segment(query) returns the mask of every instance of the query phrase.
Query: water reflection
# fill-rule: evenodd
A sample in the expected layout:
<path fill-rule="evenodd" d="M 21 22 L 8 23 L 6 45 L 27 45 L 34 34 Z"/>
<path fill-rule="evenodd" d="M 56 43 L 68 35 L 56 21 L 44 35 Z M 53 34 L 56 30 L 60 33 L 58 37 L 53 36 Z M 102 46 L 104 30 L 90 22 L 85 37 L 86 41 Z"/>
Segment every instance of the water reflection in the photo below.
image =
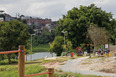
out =
<path fill-rule="evenodd" d="M 40 52 L 32 54 L 32 60 L 34 60 L 44 58 L 47 56 L 48 57 L 52 57 L 52 53 L 51 55 L 50 52 Z M 27 61 L 31 60 L 31 55 L 27 55 L 27 56 L 25 54 L 25 60 L 26 62 L 26 57 L 27 57 Z M 53 53 L 53 57 L 57 56 L 55 55 L 57 54 Z"/>

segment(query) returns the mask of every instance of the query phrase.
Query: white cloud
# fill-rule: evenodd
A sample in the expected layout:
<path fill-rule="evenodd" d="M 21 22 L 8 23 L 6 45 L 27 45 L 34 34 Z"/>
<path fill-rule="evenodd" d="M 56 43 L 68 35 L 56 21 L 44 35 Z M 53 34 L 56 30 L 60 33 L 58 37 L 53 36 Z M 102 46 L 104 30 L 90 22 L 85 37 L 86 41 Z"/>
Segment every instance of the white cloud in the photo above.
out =
<path fill-rule="evenodd" d="M 114 15 L 116 18 L 116 9 L 115 11 L 116 4 L 115 6 L 116 1 L 114 0 L 1 0 L 0 3 L 0 11 L 1 9 L 7 11 L 5 12 L 14 16 L 16 16 L 16 13 L 24 14 L 25 15 L 34 16 L 48 18 L 53 18 L 53 20 L 57 20 L 61 17 L 62 17 L 63 14 L 66 14 L 66 12 L 74 7 L 78 7 L 78 9 L 80 5 L 88 6 L 89 5 L 93 3 L 97 5 L 97 6 L 103 8 L 101 9 L 108 11 L 106 12 L 110 12 L 111 11 Z"/>

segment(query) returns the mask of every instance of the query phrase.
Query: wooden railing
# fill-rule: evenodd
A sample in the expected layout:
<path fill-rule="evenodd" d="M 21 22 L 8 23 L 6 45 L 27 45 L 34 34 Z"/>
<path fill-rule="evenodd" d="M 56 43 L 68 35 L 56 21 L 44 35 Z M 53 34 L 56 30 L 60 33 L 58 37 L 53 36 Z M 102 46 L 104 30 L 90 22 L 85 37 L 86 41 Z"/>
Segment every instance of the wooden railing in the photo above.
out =
<path fill-rule="evenodd" d="M 49 68 L 48 71 L 49 72 L 35 74 L 29 75 L 24 75 L 25 69 L 25 46 L 24 45 L 20 45 L 19 48 L 19 50 L 12 51 L 8 51 L 0 52 L 0 54 L 5 54 L 14 53 L 18 53 L 18 69 L 19 73 L 18 71 L 18 77 L 27 77 L 41 75 L 48 74 L 48 77 L 54 77 L 54 69 L 53 68 Z"/>

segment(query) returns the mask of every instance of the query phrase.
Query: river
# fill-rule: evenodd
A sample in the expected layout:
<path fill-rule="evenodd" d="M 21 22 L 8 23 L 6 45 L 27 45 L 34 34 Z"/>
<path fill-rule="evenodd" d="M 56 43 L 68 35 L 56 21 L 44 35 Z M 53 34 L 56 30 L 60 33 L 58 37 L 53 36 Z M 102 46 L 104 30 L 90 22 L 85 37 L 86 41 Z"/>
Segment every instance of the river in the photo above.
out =
<path fill-rule="evenodd" d="M 47 56 L 48 57 L 52 57 L 52 53 L 51 55 L 50 52 L 40 52 L 32 54 L 32 60 L 34 60 L 44 58 Z M 31 60 L 31 54 L 26 55 L 28 56 L 25 55 L 25 60 L 26 62 L 26 58 L 27 56 L 27 61 Z M 57 54 L 53 53 L 53 57 L 57 56 L 55 55 Z"/>

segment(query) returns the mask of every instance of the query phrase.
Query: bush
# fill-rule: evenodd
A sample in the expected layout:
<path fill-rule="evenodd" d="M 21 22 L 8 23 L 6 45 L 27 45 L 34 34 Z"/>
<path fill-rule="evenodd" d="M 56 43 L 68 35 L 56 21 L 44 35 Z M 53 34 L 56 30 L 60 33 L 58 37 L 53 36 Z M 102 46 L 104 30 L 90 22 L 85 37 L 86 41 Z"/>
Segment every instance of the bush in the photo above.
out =
<path fill-rule="evenodd" d="M 5 59 L 0 61 L 0 65 L 5 65 L 9 64 L 8 59 Z M 11 58 L 12 64 L 17 63 L 18 63 L 18 60 L 12 59 Z"/>
<path fill-rule="evenodd" d="M 67 52 L 62 52 L 62 56 L 66 56 L 67 54 Z"/>
<path fill-rule="evenodd" d="M 50 43 L 50 51 L 52 51 L 56 53 L 58 55 L 56 56 L 61 56 L 62 50 L 63 52 L 63 47 L 62 46 L 64 42 L 63 38 L 64 39 L 62 36 L 56 36 L 55 39 L 51 45 Z"/>

